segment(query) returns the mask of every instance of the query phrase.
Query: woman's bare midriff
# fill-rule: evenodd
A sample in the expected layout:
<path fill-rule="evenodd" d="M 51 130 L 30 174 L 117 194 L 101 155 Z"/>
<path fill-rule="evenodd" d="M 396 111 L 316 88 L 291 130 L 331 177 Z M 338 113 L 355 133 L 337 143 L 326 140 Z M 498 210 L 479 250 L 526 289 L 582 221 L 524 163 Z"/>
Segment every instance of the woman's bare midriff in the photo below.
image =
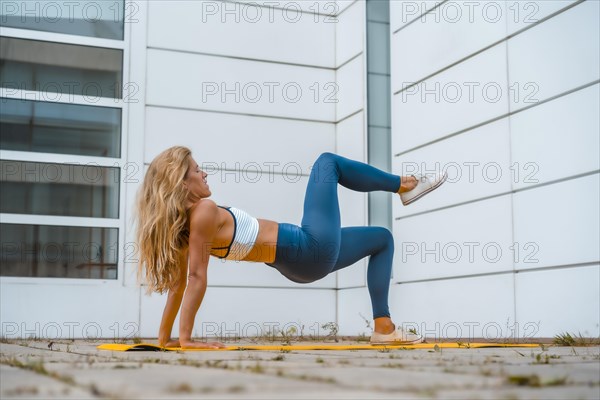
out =
<path fill-rule="evenodd" d="M 275 260 L 279 224 L 274 221 L 263 219 L 258 219 L 259 225 L 259 232 L 253 248 L 243 260 L 243 261 L 262 262 L 273 263 Z"/>
<path fill-rule="evenodd" d="M 270 263 L 274 262 L 275 258 L 279 224 L 275 221 L 264 219 L 258 219 L 259 227 L 258 235 L 255 241 L 255 245 L 242 261 Z M 219 226 L 213 242 L 213 247 L 227 247 L 231 241 L 234 231 L 234 224 L 233 219 L 229 211 L 219 208 Z M 217 255 L 224 254 L 225 250 L 212 250 Z"/>

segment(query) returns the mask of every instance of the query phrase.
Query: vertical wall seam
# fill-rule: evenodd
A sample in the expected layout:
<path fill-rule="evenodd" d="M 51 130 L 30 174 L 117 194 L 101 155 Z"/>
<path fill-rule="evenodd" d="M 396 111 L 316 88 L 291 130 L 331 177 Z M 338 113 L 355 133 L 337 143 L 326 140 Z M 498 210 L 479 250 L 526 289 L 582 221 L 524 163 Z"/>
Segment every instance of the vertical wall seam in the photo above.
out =
<path fill-rule="evenodd" d="M 511 106 L 511 97 L 510 94 L 507 98 L 508 115 L 507 117 L 508 135 L 509 169 L 513 162 L 512 145 Z M 517 320 L 517 314 L 516 273 L 516 267 L 514 258 L 513 256 L 512 265 L 513 263 L 512 282 L 513 314 L 515 327 Z M 515 193 L 511 193 L 510 200 L 511 230 L 511 241 L 514 247 L 515 238 L 514 197 Z M 506 39 L 505 52 L 506 55 L 505 60 L 507 83 L 507 94 L 511 85 L 510 82 L 510 78 L 509 49 L 510 41 Z M 505 21 L 506 34 L 508 35 L 508 15 Z M 511 179 L 511 191 L 514 191 L 514 183 Z"/>

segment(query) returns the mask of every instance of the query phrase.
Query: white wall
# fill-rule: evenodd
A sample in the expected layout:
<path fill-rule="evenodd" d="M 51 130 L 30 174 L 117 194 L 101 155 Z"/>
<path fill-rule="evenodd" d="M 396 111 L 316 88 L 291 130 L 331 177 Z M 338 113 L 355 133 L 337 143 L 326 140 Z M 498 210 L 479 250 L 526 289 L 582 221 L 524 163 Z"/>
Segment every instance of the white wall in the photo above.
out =
<path fill-rule="evenodd" d="M 391 4 L 392 136 L 393 171 L 399 174 L 446 168 L 451 178 L 439 191 L 406 208 L 393 202 L 396 249 L 390 306 L 394 320 L 433 336 L 552 336 L 565 330 L 595 337 L 599 334 L 600 295 L 599 214 L 599 49 L 598 1 L 535 1 L 522 8 L 510 1 L 479 2 L 471 12 L 459 2 L 393 0 Z M 128 80 L 139 88 L 127 109 L 125 158 L 135 175 L 123 188 L 123 219 L 129 221 L 139 178 L 155 155 L 172 144 L 188 145 L 199 162 L 215 168 L 209 177 L 216 203 L 241 207 L 257 217 L 300 224 L 305 187 L 312 163 L 321 152 L 330 151 L 366 162 L 366 74 L 365 1 L 339 1 L 297 2 L 301 10 L 269 9 L 264 1 L 229 2 L 140 2 L 138 23 L 127 24 Z M 316 335 L 324 322 L 337 321 L 344 336 L 370 332 L 371 305 L 365 280 L 366 260 L 309 285 L 295 284 L 264 264 L 214 260 L 209 265 L 209 287 L 196 321 L 196 334 L 250 335 L 294 327 Z M 4 336 L 14 329 L 21 335 L 94 336 L 97 322 L 104 337 L 131 335 L 129 323 L 139 324 L 141 337 L 156 337 L 165 301 L 163 296 L 144 296 L 135 283 L 133 254 L 124 253 L 121 262 L 124 277 L 115 282 L 69 287 L 57 294 L 56 285 L 34 284 L 2 285 L 3 321 L 26 321 L 25 326 L 2 326 Z M 367 196 L 339 187 L 342 226 L 367 225 Z M 49 318 L 39 318 L 33 300 L 11 306 L 16 294 L 25 299 L 48 298 L 43 310 Z M 223 98 L 203 91 L 222 88 L 235 89 Z M 133 243 L 133 230 L 126 223 L 122 243 Z M 87 298 L 85 310 L 71 299 Z M 458 5 L 463 18 L 452 19 Z M 491 22 L 499 5 L 501 19 Z M 303 94 L 292 101 L 298 86 Z M 280 89 L 290 85 L 286 98 Z M 172 333 L 178 336 L 178 319 Z M 271 101 L 269 87 L 275 88 Z"/>
<path fill-rule="evenodd" d="M 216 203 L 242 208 L 258 218 L 300 224 L 306 184 L 312 164 L 321 152 L 333 151 L 364 160 L 363 30 L 355 28 L 364 24 L 364 2 L 342 1 L 337 9 L 339 19 L 329 16 L 336 11 L 329 2 L 318 2 L 319 14 L 304 1 L 301 11 L 257 6 L 253 2 L 151 1 L 140 10 L 147 15 L 145 23 L 133 26 L 133 44 L 139 53 L 131 67 L 137 67 L 137 79 L 145 81 L 144 103 L 133 106 L 135 131 L 144 133 L 134 139 L 141 147 L 135 156 L 146 167 L 161 150 L 176 144 L 190 146 L 196 160 L 212 171 L 208 178 Z M 214 258 L 210 260 L 208 291 L 197 317 L 197 328 L 210 321 L 229 329 L 241 323 L 238 329 L 260 325 L 263 329 L 275 321 L 280 329 L 287 324 L 304 324 L 306 333 L 328 321 L 337 321 L 336 287 L 365 285 L 364 264 L 331 275 L 315 283 L 302 285 L 291 282 L 265 264 L 227 261 Z M 143 337 L 156 337 L 166 297 L 141 295 L 141 331 Z M 366 197 L 341 189 L 340 194 L 343 225 L 364 225 L 366 221 Z M 178 336 L 178 319 L 172 334 Z M 223 87 L 230 92 L 221 98 Z M 303 92 L 295 99 L 297 87 Z M 128 284 L 135 285 L 132 275 Z M 207 334 L 200 328 L 197 334 Z"/>
<path fill-rule="evenodd" d="M 479 2 L 472 12 L 461 2 L 442 3 L 435 8 L 432 1 L 415 10 L 413 2 L 392 1 L 392 134 L 393 170 L 400 173 L 448 170 L 449 181 L 436 192 L 408 207 L 394 203 L 394 233 L 397 247 L 391 309 L 398 321 L 415 326 L 429 336 L 550 337 L 565 331 L 591 336 L 600 335 L 599 166 L 599 1 L 534 1 L 525 9 L 511 1 Z M 462 17 L 456 18 L 455 9 L 462 11 Z"/>

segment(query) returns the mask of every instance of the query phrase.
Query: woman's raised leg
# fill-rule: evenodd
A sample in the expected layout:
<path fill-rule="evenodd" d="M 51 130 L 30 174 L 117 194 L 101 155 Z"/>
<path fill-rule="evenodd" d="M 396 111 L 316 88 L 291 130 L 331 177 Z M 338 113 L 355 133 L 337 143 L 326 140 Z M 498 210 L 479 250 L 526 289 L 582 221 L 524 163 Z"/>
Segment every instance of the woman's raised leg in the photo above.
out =
<path fill-rule="evenodd" d="M 338 201 L 338 184 L 352 190 L 363 192 L 378 191 L 398 192 L 401 185 L 401 177 L 386 172 L 364 163 L 346 158 L 332 153 L 322 153 L 314 163 L 307 186 L 304 202 L 304 212 L 301 224 L 301 228 L 305 235 L 306 244 L 302 249 L 303 254 L 302 273 L 308 281 L 313 281 L 324 277 L 332 271 L 338 259 L 340 252 L 341 236 L 340 213 Z"/>

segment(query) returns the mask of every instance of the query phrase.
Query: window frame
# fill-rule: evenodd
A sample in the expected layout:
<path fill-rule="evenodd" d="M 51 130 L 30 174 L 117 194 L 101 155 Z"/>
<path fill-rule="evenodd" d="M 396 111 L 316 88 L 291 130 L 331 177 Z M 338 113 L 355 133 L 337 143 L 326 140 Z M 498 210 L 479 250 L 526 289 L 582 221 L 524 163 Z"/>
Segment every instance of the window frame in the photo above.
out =
<path fill-rule="evenodd" d="M 120 287 L 125 285 L 125 262 L 131 263 L 136 255 L 131 245 L 125 243 L 127 220 L 130 214 L 126 212 L 128 194 L 127 183 L 139 181 L 143 175 L 143 166 L 138 165 L 134 175 L 131 170 L 132 164 L 127 162 L 129 125 L 129 104 L 143 101 L 139 96 L 127 97 L 125 87 L 130 81 L 131 25 L 124 17 L 124 32 L 122 40 L 101 38 L 16 28 L 0 27 L 0 36 L 41 41 L 121 50 L 123 54 L 122 76 L 123 98 L 119 99 L 109 98 L 100 98 L 93 104 L 80 95 L 63 95 L 56 99 L 56 93 L 19 90 L 0 88 L 0 97 L 20 100 L 24 99 L 58 103 L 117 108 L 121 108 L 120 157 L 99 157 L 52 153 L 0 150 L 0 158 L 8 160 L 59 163 L 74 163 L 81 164 L 92 163 L 100 166 L 120 168 L 119 196 L 119 218 L 102 218 L 0 213 L 1 223 L 95 227 L 118 229 L 117 279 L 62 278 L 48 277 L 18 277 L 0 276 L 0 284 L 17 284 L 62 285 Z M 125 9 L 131 1 L 126 0 L 124 5 Z M 138 93 L 142 93 L 144 88 L 138 87 Z"/>

